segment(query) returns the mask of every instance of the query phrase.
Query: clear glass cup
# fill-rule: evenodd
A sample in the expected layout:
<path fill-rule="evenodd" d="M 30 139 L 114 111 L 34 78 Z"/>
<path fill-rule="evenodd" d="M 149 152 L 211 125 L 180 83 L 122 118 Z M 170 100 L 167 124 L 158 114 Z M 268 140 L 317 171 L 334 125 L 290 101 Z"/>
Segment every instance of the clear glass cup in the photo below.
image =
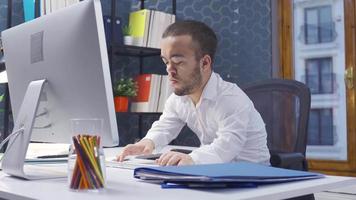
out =
<path fill-rule="evenodd" d="M 96 191 L 105 188 L 105 182 L 106 178 L 105 157 L 103 149 L 100 141 L 101 141 L 100 136 L 102 132 L 103 119 L 71 119 L 72 135 L 71 142 L 71 146 L 68 158 L 68 180 L 69 188 L 73 190 L 85 190 Z"/>

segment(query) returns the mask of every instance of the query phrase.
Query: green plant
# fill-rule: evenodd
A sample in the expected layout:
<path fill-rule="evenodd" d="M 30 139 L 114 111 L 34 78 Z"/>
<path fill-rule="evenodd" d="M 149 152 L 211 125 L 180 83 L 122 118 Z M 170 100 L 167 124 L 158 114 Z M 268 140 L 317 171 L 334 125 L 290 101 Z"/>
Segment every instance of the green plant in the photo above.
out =
<path fill-rule="evenodd" d="M 116 83 L 114 86 L 114 95 L 117 96 L 124 96 L 133 97 L 137 95 L 138 86 L 136 82 L 131 78 L 120 78 Z"/>
<path fill-rule="evenodd" d="M 124 25 L 122 29 L 122 32 L 124 36 L 130 36 L 132 33 L 132 28 L 128 25 Z"/>

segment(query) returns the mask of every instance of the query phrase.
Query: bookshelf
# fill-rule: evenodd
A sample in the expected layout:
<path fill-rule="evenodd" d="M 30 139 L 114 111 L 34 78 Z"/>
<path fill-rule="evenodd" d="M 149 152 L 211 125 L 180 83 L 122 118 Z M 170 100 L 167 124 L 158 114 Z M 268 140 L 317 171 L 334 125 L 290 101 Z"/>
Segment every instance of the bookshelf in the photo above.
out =
<path fill-rule="evenodd" d="M 128 45 L 120 45 L 110 44 L 110 47 L 108 48 L 112 48 L 114 52 L 115 55 L 125 56 L 138 57 L 142 57 L 159 56 L 160 54 L 160 49 L 145 47 L 134 46 Z"/>
<path fill-rule="evenodd" d="M 143 74 L 143 59 L 147 57 L 156 56 L 160 56 L 160 49 L 156 48 L 145 47 L 126 45 L 119 45 L 111 42 L 108 46 L 109 62 L 112 69 L 113 65 L 113 58 L 116 56 L 127 56 L 134 57 L 139 59 L 139 74 Z M 159 115 L 163 113 L 159 112 L 129 112 L 127 113 L 138 115 L 138 140 L 144 137 L 142 129 L 143 120 L 142 119 L 143 115 Z M 117 0 L 111 0 L 111 19 L 115 19 L 117 14 L 115 7 L 116 9 Z M 176 0 L 171 0 L 172 4 L 172 14 L 176 15 Z M 140 0 L 140 9 L 145 9 L 145 0 Z M 111 34 L 110 41 L 114 41 L 114 34 Z M 114 33 L 114 26 L 111 26 L 111 33 Z"/>
<path fill-rule="evenodd" d="M 110 43 L 112 44 L 109 44 L 109 58 L 110 66 L 114 66 L 112 64 L 113 58 L 115 55 L 124 56 L 128 56 L 142 58 L 152 56 L 159 56 L 160 54 L 160 49 L 154 48 L 136 46 L 126 45 L 119 45 L 114 43 Z M 113 19 L 117 16 L 116 9 L 112 9 L 112 8 L 116 8 L 117 2 L 119 0 L 111 0 L 111 18 Z M 176 0 L 171 0 L 172 4 L 172 14 L 176 15 Z M 140 0 L 140 9 L 144 9 L 145 7 L 145 1 L 148 1 L 146 0 Z M 140 58 L 140 74 L 142 71 L 142 61 Z M 114 41 L 114 34 L 111 34 L 111 38 L 110 41 Z M 114 33 L 114 26 L 111 26 L 111 33 Z"/>
<path fill-rule="evenodd" d="M 4 101 L 4 111 L 3 115 L 4 115 L 3 119 L 3 123 L 4 127 L 2 131 L 3 131 L 3 134 L 1 134 L 0 139 L 1 141 L 9 135 L 9 119 L 11 111 L 10 105 L 10 101 L 8 84 L 7 83 L 3 83 L 5 84 Z M 12 19 L 13 1 L 11 0 L 7 0 L 7 12 L 6 29 L 11 28 L 12 24 Z M 6 70 L 5 65 L 5 63 L 1 63 L 1 71 L 5 71 Z M 1 150 L 0 148 L 0 152 L 4 152 L 6 148 L 6 144 Z M 4 53 L 0 52 L 1 56 L 3 56 L 3 54 Z M 3 60 L 2 60 L 3 62 L 5 61 Z M 0 39 L 1 41 L 1 37 Z"/>

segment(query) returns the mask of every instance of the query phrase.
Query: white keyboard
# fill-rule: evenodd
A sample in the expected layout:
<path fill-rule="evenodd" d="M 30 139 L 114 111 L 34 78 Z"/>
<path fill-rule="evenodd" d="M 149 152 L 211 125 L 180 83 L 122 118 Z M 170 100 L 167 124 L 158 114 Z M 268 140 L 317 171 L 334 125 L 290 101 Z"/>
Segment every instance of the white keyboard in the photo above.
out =
<path fill-rule="evenodd" d="M 110 157 L 108 158 L 107 158 L 105 163 L 106 165 L 106 167 L 120 168 L 129 169 L 134 169 L 138 167 L 147 167 L 158 166 L 155 162 L 154 160 L 142 159 L 138 159 L 133 157 L 121 162 L 116 161 L 116 157 Z"/>

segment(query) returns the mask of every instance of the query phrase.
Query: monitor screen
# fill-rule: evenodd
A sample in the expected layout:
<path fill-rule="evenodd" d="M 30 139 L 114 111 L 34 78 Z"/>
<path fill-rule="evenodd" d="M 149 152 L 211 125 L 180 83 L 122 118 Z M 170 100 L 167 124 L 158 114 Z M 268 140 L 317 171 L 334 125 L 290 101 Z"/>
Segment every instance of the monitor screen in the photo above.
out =
<path fill-rule="evenodd" d="M 40 99 L 32 131 L 31 141 L 69 143 L 72 135 L 70 119 L 77 118 L 87 119 L 92 118 L 103 119 L 102 142 L 103 146 L 114 146 L 119 144 L 119 138 L 113 101 L 112 86 L 103 23 L 101 5 L 99 0 L 86 0 L 68 7 L 17 26 L 2 32 L 6 68 L 9 84 L 10 97 L 14 120 L 18 117 L 21 104 L 30 82 L 42 79 L 46 80 Z"/>

